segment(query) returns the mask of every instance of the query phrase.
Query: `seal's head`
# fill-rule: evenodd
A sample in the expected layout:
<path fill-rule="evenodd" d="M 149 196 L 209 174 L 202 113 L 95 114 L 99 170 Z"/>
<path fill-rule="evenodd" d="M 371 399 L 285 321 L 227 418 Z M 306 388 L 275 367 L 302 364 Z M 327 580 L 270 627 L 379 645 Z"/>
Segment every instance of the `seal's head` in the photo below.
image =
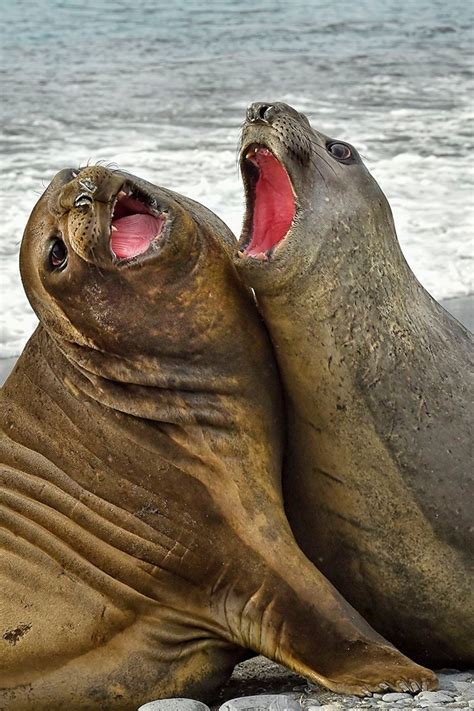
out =
<path fill-rule="evenodd" d="M 278 290 L 284 283 L 320 268 L 319 260 L 321 253 L 334 250 L 340 255 L 344 247 L 340 242 L 346 242 L 347 249 L 358 249 L 361 240 L 376 239 L 378 222 L 392 221 L 390 208 L 381 190 L 364 165 L 356 149 L 346 142 L 330 138 L 312 128 L 305 116 L 284 103 L 255 103 L 248 108 L 241 141 L 240 162 L 246 195 L 247 208 L 238 254 L 237 265 L 250 284 L 263 293 Z"/>
<path fill-rule="evenodd" d="M 195 333 L 199 334 L 204 311 L 199 309 L 200 300 L 209 296 L 205 277 L 214 284 L 222 279 L 222 245 L 216 246 L 214 234 L 219 233 L 221 243 L 233 243 L 233 237 L 220 220 L 206 209 L 179 195 L 122 172 L 112 171 L 100 165 L 76 171 L 66 169 L 58 173 L 35 207 L 26 228 L 21 250 L 21 273 L 27 295 L 41 322 L 58 340 L 124 356 L 150 352 L 159 339 L 160 353 L 167 349 L 167 333 L 173 332 L 168 348 L 175 348 L 176 328 L 171 327 L 184 309 L 183 299 L 193 300 Z M 183 348 L 196 346 L 192 334 L 188 330 Z M 187 275 L 193 283 L 193 288 L 183 288 Z"/>

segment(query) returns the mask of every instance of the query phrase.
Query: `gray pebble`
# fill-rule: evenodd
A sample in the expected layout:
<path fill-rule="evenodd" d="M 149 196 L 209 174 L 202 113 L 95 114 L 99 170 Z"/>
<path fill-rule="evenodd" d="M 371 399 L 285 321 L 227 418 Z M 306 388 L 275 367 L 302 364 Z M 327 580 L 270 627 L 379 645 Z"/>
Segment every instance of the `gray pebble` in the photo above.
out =
<path fill-rule="evenodd" d="M 424 701 L 429 702 L 434 705 L 441 703 L 448 703 L 453 701 L 453 697 L 452 693 L 447 692 L 443 691 L 423 691 L 416 696 L 416 704 L 421 706 Z"/>
<path fill-rule="evenodd" d="M 236 698 L 228 701 L 221 705 L 219 711 L 301 711 L 301 706 L 295 697 L 282 694 L 276 695 L 277 694 L 267 695 L 263 694 L 253 696 Z"/>
<path fill-rule="evenodd" d="M 474 676 L 472 672 L 457 672 L 455 673 L 447 676 L 454 681 L 474 681 Z"/>
<path fill-rule="evenodd" d="M 456 688 L 453 682 L 444 677 L 442 678 L 438 677 L 439 681 L 440 690 L 443 691 L 456 691 Z"/>
<path fill-rule="evenodd" d="M 461 681 L 453 680 L 453 684 L 458 692 L 459 693 L 463 693 L 468 690 L 472 688 L 473 686 L 472 682 L 466 681 Z"/>
<path fill-rule="evenodd" d="M 138 711 L 210 711 L 208 706 L 201 702 L 195 700 L 184 698 L 173 698 L 169 699 L 162 699 L 149 702 L 139 707 Z"/>
<path fill-rule="evenodd" d="M 387 702 L 395 702 L 403 700 L 408 700 L 409 702 L 412 698 L 411 694 L 405 693 L 395 692 L 393 693 L 388 693 L 383 695 L 382 697 L 382 701 Z"/>
<path fill-rule="evenodd" d="M 278 695 L 269 707 L 269 711 L 301 711 L 302 708 L 298 700 L 285 695 Z"/>

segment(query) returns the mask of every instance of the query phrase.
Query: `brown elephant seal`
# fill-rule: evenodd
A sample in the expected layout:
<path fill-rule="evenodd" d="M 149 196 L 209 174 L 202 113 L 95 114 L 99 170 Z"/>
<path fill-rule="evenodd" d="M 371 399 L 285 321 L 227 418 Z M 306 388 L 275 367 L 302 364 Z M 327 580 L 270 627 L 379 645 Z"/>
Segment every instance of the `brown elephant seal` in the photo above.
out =
<path fill-rule="evenodd" d="M 285 503 L 292 528 L 302 549 L 368 621 L 399 648 L 423 664 L 457 667 L 474 664 L 473 501 L 473 470 L 468 376 L 472 371 L 472 336 L 421 287 L 401 254 L 388 201 L 352 146 L 312 130 L 307 118 L 283 103 L 251 105 L 242 136 L 241 163 L 247 198 L 247 211 L 236 263 L 245 282 L 254 288 L 274 345 L 286 391 L 289 439 L 283 485 Z"/>
<path fill-rule="evenodd" d="M 267 336 L 249 291 L 241 285 L 232 262 L 233 236 L 215 215 L 190 200 L 126 174 L 94 167 L 59 173 L 33 210 L 21 247 L 21 272 L 27 294 L 41 322 L 4 387 L 1 401 L 2 511 L 0 698 L 8 709 L 133 709 L 148 700 L 168 695 L 210 699 L 248 649 L 259 652 L 334 690 L 357 692 L 386 688 L 415 690 L 436 685 L 435 675 L 407 659 L 370 628 L 298 549 L 285 518 L 280 485 L 282 427 L 278 379 Z"/>

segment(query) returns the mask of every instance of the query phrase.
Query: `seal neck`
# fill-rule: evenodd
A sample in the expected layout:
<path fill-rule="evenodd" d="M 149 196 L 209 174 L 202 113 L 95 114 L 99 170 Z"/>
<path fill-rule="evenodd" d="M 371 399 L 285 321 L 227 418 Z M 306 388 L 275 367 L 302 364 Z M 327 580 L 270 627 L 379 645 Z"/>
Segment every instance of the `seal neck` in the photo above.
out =
<path fill-rule="evenodd" d="M 270 308 L 274 311 L 278 309 L 296 308 L 303 319 L 322 321 L 331 318 L 338 311 L 346 311 L 348 320 L 351 313 L 357 314 L 362 310 L 380 312 L 377 321 L 383 321 L 385 316 L 389 318 L 395 304 L 405 303 L 407 308 L 411 308 L 414 295 L 424 291 L 405 259 L 399 244 L 390 210 L 387 205 L 387 211 L 381 209 L 380 214 L 374 214 L 365 226 L 342 225 L 337 240 L 328 239 L 323 242 L 317 239 L 317 226 L 303 224 L 299 227 L 306 238 L 304 256 L 291 261 L 299 265 L 299 272 L 288 270 L 289 278 L 282 289 L 281 283 L 276 291 L 257 290 L 257 297 L 264 311 Z M 308 309 L 308 299 L 311 295 L 311 308 Z M 311 244 L 311 249 L 307 249 L 307 241 Z"/>
<path fill-rule="evenodd" d="M 60 364 L 61 374 L 76 397 L 93 400 L 106 408 L 152 422 L 220 428 L 232 427 L 243 396 L 255 403 L 255 419 L 263 412 L 265 396 L 259 397 L 265 388 L 257 376 L 263 358 L 267 362 L 269 345 L 250 292 L 242 287 L 230 263 L 225 276 L 226 288 L 212 288 L 212 280 L 204 280 L 195 303 L 186 302 L 180 308 L 176 325 L 163 319 L 163 334 L 150 333 L 149 340 L 143 339 L 143 348 L 134 352 L 130 349 L 117 353 L 101 350 L 97 345 L 73 342 L 43 327 L 39 328 L 38 336 L 42 351 L 53 355 L 52 361 Z M 275 379 L 276 373 L 268 367 L 268 380 Z"/>
<path fill-rule="evenodd" d="M 221 398 L 224 393 L 232 394 L 233 386 L 232 378 L 221 372 L 210 359 L 196 367 L 184 359 L 175 358 L 167 354 L 121 357 L 84 346 L 57 340 L 42 329 L 39 335 L 42 351 L 53 352 L 56 362 L 61 362 L 64 382 L 73 394 L 81 398 L 88 398 L 105 407 L 125 414 L 151 421 L 178 424 L 197 424 L 223 427 L 226 423 L 226 413 L 222 410 Z"/>

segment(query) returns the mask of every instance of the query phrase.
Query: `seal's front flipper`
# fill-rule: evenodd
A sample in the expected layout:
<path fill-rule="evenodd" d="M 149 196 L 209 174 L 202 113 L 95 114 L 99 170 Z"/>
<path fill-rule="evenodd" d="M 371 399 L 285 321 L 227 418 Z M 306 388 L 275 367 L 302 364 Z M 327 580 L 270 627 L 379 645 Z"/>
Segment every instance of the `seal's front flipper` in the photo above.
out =
<path fill-rule="evenodd" d="M 319 683 L 336 692 L 361 695 L 378 691 L 415 691 L 437 688 L 437 678 L 431 671 L 418 665 L 402 654 L 371 628 L 312 564 L 304 557 L 288 534 L 285 541 L 280 539 L 268 544 L 265 551 L 265 561 L 261 561 L 260 580 L 246 596 L 241 588 L 249 581 L 239 581 L 232 592 L 224 595 L 225 614 L 231 622 L 234 641 L 258 652 L 282 664 L 313 682 Z"/>
<path fill-rule="evenodd" d="M 35 667 L 34 649 L 28 654 L 22 647 L 22 642 L 35 631 L 35 622 L 28 631 L 23 630 L 24 640 L 20 639 L 21 629 L 17 630 L 18 640 L 4 643 L 12 648 L 12 657 L 16 656 L 12 669 L 7 668 L 0 678 L 0 707 L 14 711 L 51 711 L 101 711 L 105 709 L 128 711 L 156 698 L 183 697 L 212 701 L 232 673 L 234 666 L 248 656 L 244 650 L 224 640 L 209 636 L 208 631 L 164 622 L 152 613 L 134 621 L 127 627 L 102 642 L 92 637 L 88 648 L 81 654 L 69 655 L 55 627 L 49 640 L 37 636 L 36 643 L 37 658 L 41 664 L 47 657 L 47 651 L 57 652 L 54 662 L 39 673 Z M 86 618 L 85 611 L 77 607 L 71 618 L 71 625 L 76 622 L 81 613 Z M 48 611 L 43 609 L 43 617 L 47 619 Z M 56 641 L 57 649 L 47 643 Z M 22 677 L 15 680 L 15 671 Z M 91 624 L 97 621 L 94 617 Z"/>
<path fill-rule="evenodd" d="M 174 592 L 169 584 L 164 595 L 162 582 L 156 585 L 156 600 L 126 583 L 143 581 L 144 571 L 124 555 L 117 558 L 117 550 L 65 518 L 51 507 L 53 491 L 58 509 L 61 501 L 67 501 L 71 511 L 73 501 L 50 485 L 12 468 L 4 467 L 0 469 L 2 503 L 0 510 L 0 588 L 3 594 L 0 608 L 0 707 L 13 711 L 70 711 L 129 710 L 155 698 L 182 696 L 211 700 L 231 674 L 235 665 L 246 657 L 245 650 L 199 626 L 198 614 L 192 607 L 196 598 L 182 582 L 187 605 Z M 106 573 L 89 562 L 68 543 L 74 540 L 81 541 L 102 558 Z M 115 581 L 110 574 L 112 560 L 118 561 L 121 579 Z M 49 516 L 50 531 L 46 529 L 45 515 Z M 114 535 L 109 527 L 109 541 Z M 59 531 L 66 540 L 59 540 Z"/>
<path fill-rule="evenodd" d="M 140 622 L 115 639 L 105 649 L 97 648 L 82 657 L 70 660 L 43 676 L 30 675 L 31 680 L 25 683 L 0 689 L 0 707 L 14 711 L 51 711 L 102 711 L 107 708 L 116 711 L 128 711 L 157 698 L 182 697 L 199 699 L 210 702 L 230 676 L 235 665 L 245 658 L 245 652 L 219 640 L 203 638 L 189 643 L 189 651 L 184 644 L 170 645 L 169 653 L 173 647 L 174 663 L 163 647 L 153 647 L 152 642 L 153 637 L 147 625 Z"/>

